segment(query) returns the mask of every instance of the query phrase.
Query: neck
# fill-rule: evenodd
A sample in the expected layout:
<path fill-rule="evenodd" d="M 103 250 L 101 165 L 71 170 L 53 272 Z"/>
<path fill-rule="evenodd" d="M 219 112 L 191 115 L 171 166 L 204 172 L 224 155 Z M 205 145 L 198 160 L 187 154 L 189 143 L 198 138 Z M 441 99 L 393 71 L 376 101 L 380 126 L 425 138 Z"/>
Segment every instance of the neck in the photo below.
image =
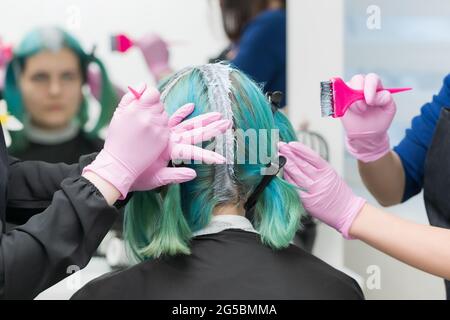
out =
<path fill-rule="evenodd" d="M 66 142 L 76 137 L 79 132 L 80 128 L 79 124 L 76 120 L 72 121 L 66 126 L 63 128 L 58 128 L 47 129 L 41 128 L 35 125 L 29 118 L 25 118 L 24 124 L 24 132 L 27 137 L 29 141 L 41 144 L 52 145 L 61 143 Z"/>
<path fill-rule="evenodd" d="M 215 207 L 213 211 L 213 216 L 229 215 L 244 216 L 245 216 L 245 210 L 242 205 L 233 205 L 227 204 L 229 205 L 224 205 Z"/>

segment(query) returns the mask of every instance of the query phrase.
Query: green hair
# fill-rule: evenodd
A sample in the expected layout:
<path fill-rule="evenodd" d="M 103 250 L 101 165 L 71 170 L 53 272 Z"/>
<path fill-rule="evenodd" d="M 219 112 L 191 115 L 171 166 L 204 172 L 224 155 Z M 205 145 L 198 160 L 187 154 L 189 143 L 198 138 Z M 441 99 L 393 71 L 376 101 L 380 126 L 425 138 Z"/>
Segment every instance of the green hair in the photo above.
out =
<path fill-rule="evenodd" d="M 137 261 L 141 261 L 166 255 L 190 254 L 189 244 L 193 233 L 203 228 L 210 222 L 214 208 L 219 205 L 227 204 L 241 204 L 247 200 L 262 179 L 261 171 L 265 166 L 256 149 L 262 147 L 261 138 L 266 139 L 269 154 L 276 141 L 272 141 L 271 130 L 279 130 L 280 140 L 287 142 L 294 141 L 296 137 L 293 129 L 287 118 L 278 111 L 273 114 L 269 102 L 258 85 L 238 69 L 231 69 L 230 75 L 231 85 L 231 94 L 234 128 L 244 130 L 255 129 L 259 132 L 268 132 L 257 136 L 257 144 L 250 144 L 248 140 L 244 140 L 242 146 L 234 145 L 244 152 L 246 157 L 256 152 L 258 156 L 256 164 L 246 160 L 242 165 L 235 160 L 233 167 L 235 176 L 233 186 L 237 192 L 237 197 L 231 197 L 225 201 L 217 196 L 215 189 L 221 185 L 216 178 L 216 171 L 227 165 L 188 164 L 197 172 L 197 178 L 189 182 L 164 188 L 162 193 L 150 192 L 135 193 L 126 208 L 124 227 L 124 235 L 128 249 Z M 274 249 L 279 249 L 288 247 L 300 225 L 300 219 L 304 212 L 298 193 L 298 189 L 279 177 L 275 177 L 262 193 L 257 203 L 252 224 L 260 235 L 262 243 Z M 199 68 L 191 68 L 173 76 L 160 85 L 167 114 L 173 114 L 181 106 L 187 103 L 194 103 L 196 107 L 190 118 L 212 111 L 208 95 L 209 86 Z M 203 147 L 210 150 L 214 141 L 203 142 Z M 271 159 L 277 155 L 270 154 Z"/>
<path fill-rule="evenodd" d="M 90 138 L 98 137 L 99 131 L 105 127 L 111 119 L 118 101 L 118 97 L 102 62 L 92 54 L 87 54 L 83 49 L 80 44 L 72 35 L 57 27 L 52 27 L 48 28 L 39 28 L 35 29 L 26 35 L 14 52 L 13 58 L 8 65 L 5 78 L 5 85 L 3 94 L 8 106 L 10 113 L 23 122 L 25 111 L 22 96 L 19 85 L 19 78 L 22 71 L 28 58 L 45 50 L 58 50 L 63 47 L 71 50 L 78 57 L 84 82 L 87 82 L 87 72 L 89 64 L 93 63 L 98 66 L 101 74 L 101 79 L 102 87 L 99 101 L 101 108 L 100 116 L 94 128 L 87 133 Z M 12 144 L 10 148 L 11 152 L 21 151 L 27 147 L 28 143 L 23 131 L 12 132 Z M 77 117 L 78 122 L 83 129 L 88 120 L 88 106 L 86 98 L 83 97 Z"/>

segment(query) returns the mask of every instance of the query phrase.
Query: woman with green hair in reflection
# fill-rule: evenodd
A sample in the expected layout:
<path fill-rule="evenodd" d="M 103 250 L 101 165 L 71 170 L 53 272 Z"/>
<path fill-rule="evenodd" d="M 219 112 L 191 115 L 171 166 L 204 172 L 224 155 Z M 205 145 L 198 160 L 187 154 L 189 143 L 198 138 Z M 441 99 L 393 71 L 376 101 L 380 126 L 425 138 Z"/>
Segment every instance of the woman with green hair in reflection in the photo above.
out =
<path fill-rule="evenodd" d="M 12 59 L 9 63 L 6 72 L 5 85 L 3 94 L 8 106 L 9 112 L 24 123 L 24 131 L 12 132 L 12 143 L 10 147 L 11 154 L 24 160 L 40 160 L 54 163 L 59 162 L 76 163 L 81 155 L 99 151 L 103 145 L 103 141 L 99 136 L 102 129 L 109 123 L 118 101 L 116 92 L 109 79 L 104 66 L 100 60 L 92 54 L 87 54 L 76 39 L 72 35 L 57 27 L 37 28 L 27 34 L 15 49 Z M 97 65 L 100 72 L 102 85 L 98 97 L 100 108 L 98 119 L 89 131 L 86 127 L 90 112 L 87 96 L 83 91 L 83 86 L 88 82 L 88 67 L 93 64 Z"/>

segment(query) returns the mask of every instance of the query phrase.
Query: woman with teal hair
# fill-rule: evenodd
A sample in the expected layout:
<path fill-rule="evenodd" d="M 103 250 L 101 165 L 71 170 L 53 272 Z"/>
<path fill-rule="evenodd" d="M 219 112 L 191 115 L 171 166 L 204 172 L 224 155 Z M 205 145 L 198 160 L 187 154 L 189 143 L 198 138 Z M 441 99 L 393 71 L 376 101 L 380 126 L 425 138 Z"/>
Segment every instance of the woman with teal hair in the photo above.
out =
<path fill-rule="evenodd" d="M 299 248 L 291 244 L 304 213 L 297 188 L 284 180 L 278 172 L 285 159 L 278 156 L 276 146 L 279 140 L 288 142 L 296 139 L 291 125 L 285 116 L 270 104 L 259 86 L 241 72 L 224 64 L 211 64 L 180 71 L 161 85 L 162 100 L 168 113 L 173 114 L 182 103 L 192 102 L 197 106 L 193 116 L 217 111 L 233 123 L 233 129 L 222 135 L 218 135 L 201 146 L 208 150 L 213 149 L 227 159 L 226 165 L 212 165 L 191 163 L 183 165 L 196 170 L 197 178 L 189 182 L 170 186 L 154 192 L 136 193 L 127 205 L 125 220 L 125 238 L 129 251 L 139 263 L 129 269 L 104 276 L 88 284 L 74 295 L 74 299 L 334 299 L 360 299 L 364 296 L 355 281 Z"/>
<path fill-rule="evenodd" d="M 8 106 L 9 112 L 24 123 L 24 131 L 12 132 L 12 143 L 10 147 L 11 154 L 24 160 L 42 160 L 48 162 L 57 162 L 76 163 L 80 155 L 99 151 L 104 143 L 99 137 L 100 131 L 109 123 L 118 100 L 115 90 L 108 78 L 105 68 L 99 59 L 92 54 L 87 54 L 82 48 L 80 44 L 72 35 L 57 27 L 49 27 L 36 29 L 27 34 L 19 45 L 15 48 L 13 57 L 7 66 L 4 90 L 3 94 Z M 88 131 L 85 126 L 89 119 L 89 107 L 87 98 L 83 92 L 83 86 L 88 80 L 88 67 L 92 64 L 97 65 L 100 71 L 102 85 L 99 96 L 100 114 L 94 126 Z"/>

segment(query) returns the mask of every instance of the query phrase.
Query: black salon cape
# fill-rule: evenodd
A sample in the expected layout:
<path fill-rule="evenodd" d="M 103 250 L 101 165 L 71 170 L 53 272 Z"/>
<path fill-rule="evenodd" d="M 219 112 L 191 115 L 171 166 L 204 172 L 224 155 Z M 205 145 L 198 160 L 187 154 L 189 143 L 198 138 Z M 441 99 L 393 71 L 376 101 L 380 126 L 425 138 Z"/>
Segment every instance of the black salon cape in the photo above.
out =
<path fill-rule="evenodd" d="M 18 151 L 10 154 L 22 160 L 35 160 L 44 161 L 50 163 L 58 163 L 62 162 L 68 164 L 74 164 L 78 162 L 80 155 L 93 154 L 91 153 L 99 152 L 103 147 L 104 141 L 98 138 L 89 138 L 86 133 L 80 131 L 76 136 L 68 141 L 53 145 L 47 145 L 33 142 L 29 142 L 25 150 Z"/>
<path fill-rule="evenodd" d="M 275 251 L 266 246 L 262 245 L 257 234 L 235 229 L 231 229 L 214 234 L 195 237 L 191 243 L 192 255 L 181 255 L 146 261 L 126 270 L 108 274 L 94 280 L 74 294 L 73 299 L 146 299 L 169 300 L 235 300 L 272 299 L 276 300 L 293 299 L 364 299 L 361 289 L 354 280 L 341 272 L 336 270 L 317 258 L 297 247 L 292 245 L 283 250 Z"/>
<path fill-rule="evenodd" d="M 80 164 L 74 165 L 57 164 L 53 165 L 40 162 L 22 162 L 7 156 L 2 130 L 0 125 L 0 277 L 0 299 L 30 299 L 69 275 L 68 269 L 72 266 L 84 267 L 119 214 L 117 208 L 109 206 L 97 189 L 87 180 L 79 176 L 81 168 L 92 161 L 92 156 L 83 157 Z M 5 234 L 5 226 L 6 216 L 10 218 L 22 209 L 27 210 L 46 210 L 41 213 L 33 216 L 27 223 Z"/>

